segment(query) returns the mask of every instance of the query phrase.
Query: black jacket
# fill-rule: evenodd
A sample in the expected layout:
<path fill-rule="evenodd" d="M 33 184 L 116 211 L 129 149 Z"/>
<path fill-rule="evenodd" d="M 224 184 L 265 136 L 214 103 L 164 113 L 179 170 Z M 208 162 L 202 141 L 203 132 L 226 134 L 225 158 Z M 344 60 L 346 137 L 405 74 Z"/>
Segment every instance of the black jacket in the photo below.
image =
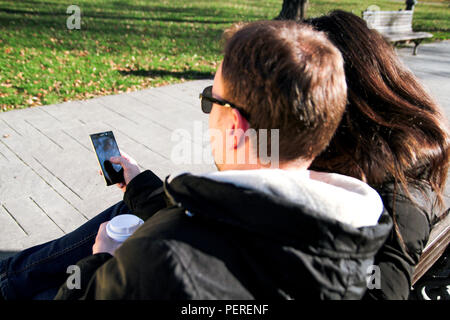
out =
<path fill-rule="evenodd" d="M 420 191 L 413 189 L 409 190 L 416 203 L 413 203 L 402 190 L 394 192 L 393 184 L 389 183 L 377 188 L 386 209 L 392 218 L 396 220 L 397 228 L 392 229 L 385 243 L 375 257 L 375 264 L 380 267 L 381 275 L 381 288 L 367 291 L 364 297 L 365 300 L 401 300 L 408 299 L 412 283 L 413 272 L 426 245 L 431 231 L 433 217 L 436 213 L 435 210 L 433 194 L 429 189 L 424 189 L 425 195 Z"/>
<path fill-rule="evenodd" d="M 55 299 L 269 299 L 360 299 L 366 291 L 366 271 L 388 235 L 393 223 L 385 210 L 375 226 L 356 228 L 319 215 L 310 208 L 287 201 L 280 197 L 194 175 L 184 174 L 164 183 L 150 171 L 145 171 L 131 181 L 124 196 L 124 200 L 132 212 L 147 221 L 116 251 L 114 258 L 106 253 L 93 255 L 78 262 L 81 269 L 81 290 L 70 290 L 63 284 Z"/>

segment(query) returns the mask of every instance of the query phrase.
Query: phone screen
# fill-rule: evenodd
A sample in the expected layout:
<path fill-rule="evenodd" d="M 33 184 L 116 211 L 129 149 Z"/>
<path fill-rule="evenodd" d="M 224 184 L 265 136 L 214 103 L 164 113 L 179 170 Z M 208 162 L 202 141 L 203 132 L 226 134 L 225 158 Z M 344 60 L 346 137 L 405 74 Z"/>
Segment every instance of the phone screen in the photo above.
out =
<path fill-rule="evenodd" d="M 108 131 L 89 135 L 91 139 L 94 148 L 105 179 L 108 186 L 116 183 L 123 182 L 123 170 L 121 166 L 117 164 L 113 164 L 108 160 L 114 156 L 121 156 L 120 152 L 112 131 Z"/>

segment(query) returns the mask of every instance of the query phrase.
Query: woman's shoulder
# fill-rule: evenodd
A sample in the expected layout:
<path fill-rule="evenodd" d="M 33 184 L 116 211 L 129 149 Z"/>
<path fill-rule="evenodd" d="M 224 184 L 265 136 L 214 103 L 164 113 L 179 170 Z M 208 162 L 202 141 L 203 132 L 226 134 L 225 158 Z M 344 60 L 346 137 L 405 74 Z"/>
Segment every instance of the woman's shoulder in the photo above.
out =
<path fill-rule="evenodd" d="M 386 209 L 393 218 L 396 225 L 393 231 L 395 238 L 401 238 L 396 240 L 403 244 L 409 256 L 417 263 L 420 256 L 428 240 L 432 225 L 433 217 L 436 215 L 434 202 L 435 196 L 430 188 L 417 189 L 412 187 L 408 190 L 409 194 L 397 186 L 397 189 L 394 184 L 389 183 L 377 188 Z"/>
<path fill-rule="evenodd" d="M 387 209 L 391 214 L 393 208 L 395 208 L 394 212 L 398 210 L 403 213 L 410 215 L 425 215 L 431 227 L 433 219 L 438 213 L 436 203 L 436 195 L 429 186 L 410 186 L 407 191 L 399 185 L 395 186 L 394 182 L 389 182 L 373 188 L 380 194 L 385 206 L 390 208 Z"/>

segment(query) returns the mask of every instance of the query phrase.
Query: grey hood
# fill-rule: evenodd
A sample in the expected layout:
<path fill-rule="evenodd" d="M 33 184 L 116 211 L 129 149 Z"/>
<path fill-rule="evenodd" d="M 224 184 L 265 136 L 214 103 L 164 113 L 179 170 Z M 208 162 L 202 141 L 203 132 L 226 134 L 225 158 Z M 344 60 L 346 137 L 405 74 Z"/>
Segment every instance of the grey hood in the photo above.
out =
<path fill-rule="evenodd" d="M 377 192 L 365 183 L 355 178 L 333 173 L 327 173 L 305 170 L 261 169 L 263 170 L 240 170 L 216 172 L 205 174 L 204 177 L 223 182 L 230 183 L 236 186 L 257 190 L 266 194 L 282 198 L 291 202 L 307 206 L 318 214 L 350 225 L 356 228 L 375 225 L 383 211 L 383 203 Z"/>

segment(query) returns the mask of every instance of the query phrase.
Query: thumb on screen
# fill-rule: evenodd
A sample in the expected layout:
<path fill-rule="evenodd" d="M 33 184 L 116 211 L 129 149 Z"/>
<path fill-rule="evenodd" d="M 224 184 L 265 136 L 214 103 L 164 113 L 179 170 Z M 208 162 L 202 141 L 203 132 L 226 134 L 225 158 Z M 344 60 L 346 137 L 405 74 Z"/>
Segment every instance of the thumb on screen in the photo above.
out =
<path fill-rule="evenodd" d="M 124 166 L 126 160 L 124 158 L 120 157 L 112 157 L 108 160 L 111 160 L 109 161 L 115 164 L 121 164 L 119 165 Z"/>
<path fill-rule="evenodd" d="M 122 157 L 123 158 L 132 164 L 137 165 L 136 159 L 135 161 L 131 156 L 128 155 L 128 154 L 121 150 L 120 152 Z"/>

